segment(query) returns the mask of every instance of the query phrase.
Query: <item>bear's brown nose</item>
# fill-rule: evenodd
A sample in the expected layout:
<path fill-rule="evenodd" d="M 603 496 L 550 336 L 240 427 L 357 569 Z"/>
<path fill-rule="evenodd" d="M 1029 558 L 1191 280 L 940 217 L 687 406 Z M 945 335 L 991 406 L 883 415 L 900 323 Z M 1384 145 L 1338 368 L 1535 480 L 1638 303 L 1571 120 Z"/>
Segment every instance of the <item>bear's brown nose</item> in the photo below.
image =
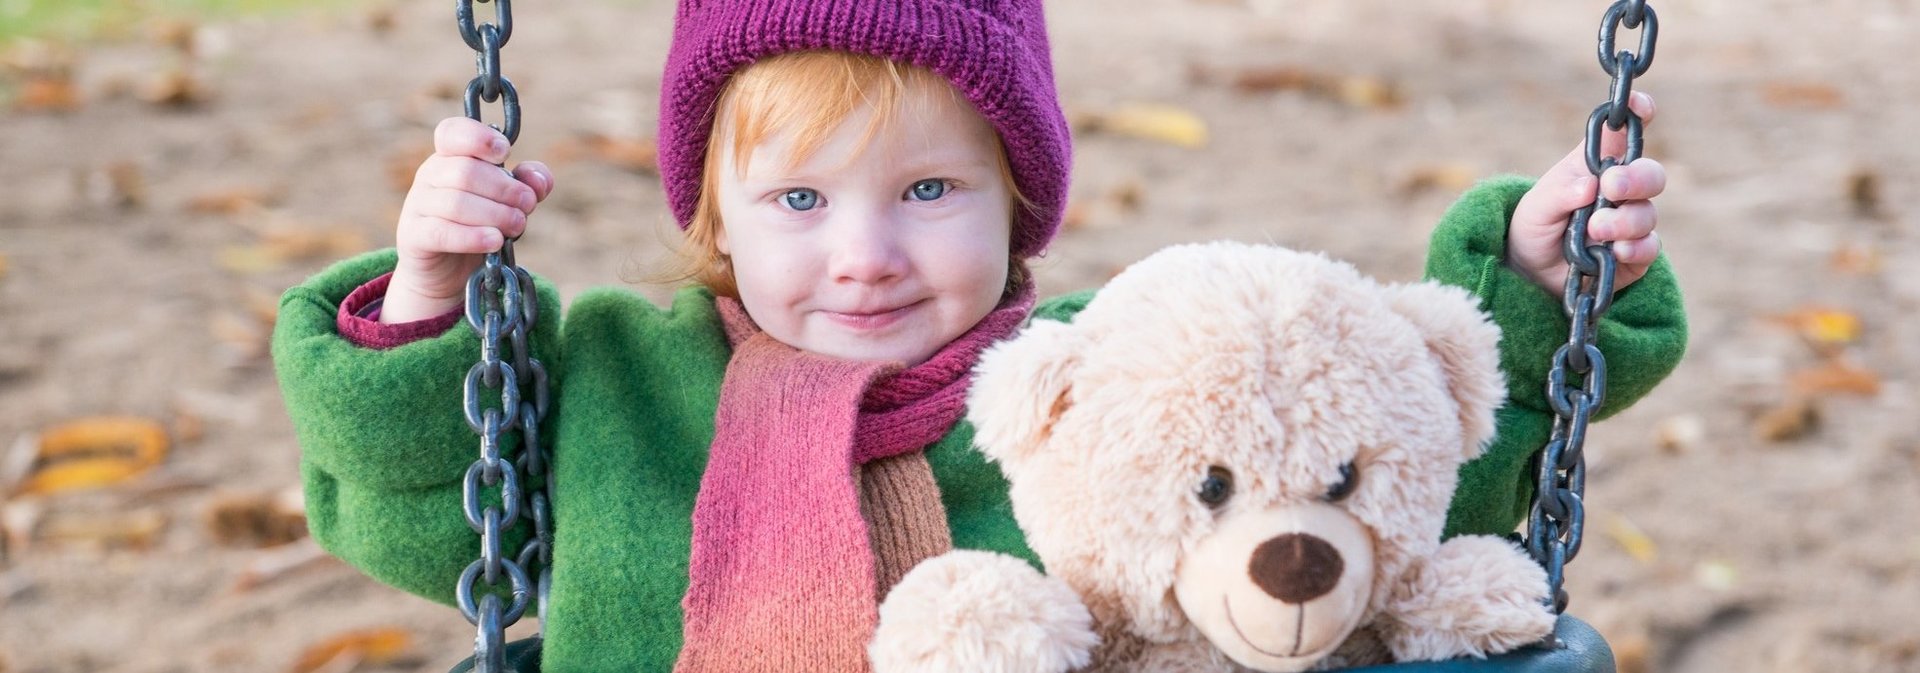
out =
<path fill-rule="evenodd" d="M 1267 540 L 1256 548 L 1249 565 L 1249 574 L 1254 583 L 1272 597 L 1290 604 L 1300 604 L 1325 595 L 1336 587 L 1344 570 L 1344 564 L 1340 554 L 1332 545 L 1315 536 L 1299 533 L 1290 533 Z"/>

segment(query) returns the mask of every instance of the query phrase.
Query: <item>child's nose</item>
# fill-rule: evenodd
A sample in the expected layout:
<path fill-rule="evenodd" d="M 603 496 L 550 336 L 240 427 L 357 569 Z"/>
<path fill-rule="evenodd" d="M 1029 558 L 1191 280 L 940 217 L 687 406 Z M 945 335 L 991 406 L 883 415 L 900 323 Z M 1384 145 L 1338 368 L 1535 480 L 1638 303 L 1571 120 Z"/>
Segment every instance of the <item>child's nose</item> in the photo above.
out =
<path fill-rule="evenodd" d="M 908 267 L 907 258 L 895 223 L 884 216 L 876 213 L 861 218 L 844 226 L 831 255 L 830 271 L 836 281 L 875 284 L 888 282 L 905 275 Z"/>

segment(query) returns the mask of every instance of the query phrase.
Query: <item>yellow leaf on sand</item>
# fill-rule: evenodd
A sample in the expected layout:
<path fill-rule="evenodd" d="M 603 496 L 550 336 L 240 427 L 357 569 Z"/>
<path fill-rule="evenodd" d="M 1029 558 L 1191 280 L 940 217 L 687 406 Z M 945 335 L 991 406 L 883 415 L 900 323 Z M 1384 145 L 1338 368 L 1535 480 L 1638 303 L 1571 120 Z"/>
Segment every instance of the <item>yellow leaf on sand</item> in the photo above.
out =
<path fill-rule="evenodd" d="M 1205 122 L 1192 112 L 1182 108 L 1165 105 L 1143 105 L 1123 106 L 1110 112 L 1093 114 L 1081 118 L 1086 129 L 1095 132 L 1104 132 L 1158 141 L 1188 148 L 1202 148 L 1208 143 L 1208 128 Z"/>
<path fill-rule="evenodd" d="M 144 473 L 157 466 L 167 453 L 169 446 L 164 427 L 158 422 L 142 418 L 120 417 L 99 417 L 72 421 L 41 433 L 34 467 L 16 490 L 18 495 L 33 495 L 100 486 L 121 482 Z"/>
<path fill-rule="evenodd" d="M 27 479 L 19 489 L 19 495 L 36 495 L 108 485 L 124 481 L 147 471 L 151 466 L 144 466 L 122 457 L 111 457 L 64 461 L 39 470 Z"/>
<path fill-rule="evenodd" d="M 6 276 L 8 267 L 6 255 L 0 255 L 0 279 L 2 279 Z"/>
<path fill-rule="evenodd" d="M 1780 321 L 1793 328 L 1810 341 L 1822 345 L 1841 345 L 1851 343 L 1859 338 L 1861 331 L 1861 321 L 1855 313 L 1827 307 L 1809 306 L 1778 317 Z"/>
<path fill-rule="evenodd" d="M 1627 554 L 1643 564 L 1653 562 L 1657 555 L 1657 546 L 1652 539 L 1630 521 L 1621 516 L 1609 513 L 1604 517 L 1603 522 L 1607 535 L 1618 544 Z"/>
<path fill-rule="evenodd" d="M 412 643 L 412 633 L 397 627 L 383 627 L 342 633 L 308 647 L 292 667 L 289 673 L 315 673 L 343 659 L 351 659 L 368 665 L 379 665 L 396 659 L 410 648 Z"/>

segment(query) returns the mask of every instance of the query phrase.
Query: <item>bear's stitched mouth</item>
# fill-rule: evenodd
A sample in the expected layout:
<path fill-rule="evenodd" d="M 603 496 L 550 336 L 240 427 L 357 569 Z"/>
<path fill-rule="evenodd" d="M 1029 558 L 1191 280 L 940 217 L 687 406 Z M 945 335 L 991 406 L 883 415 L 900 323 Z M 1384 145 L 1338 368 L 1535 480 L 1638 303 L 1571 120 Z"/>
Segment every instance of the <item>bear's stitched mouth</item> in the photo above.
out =
<path fill-rule="evenodd" d="M 1293 658 L 1299 656 L 1299 648 L 1301 644 L 1304 621 L 1304 605 L 1295 606 L 1300 613 L 1296 618 L 1296 624 L 1295 643 L 1291 654 L 1282 654 L 1268 651 L 1251 642 L 1244 634 L 1238 626 L 1233 614 L 1228 596 L 1223 593 L 1222 598 L 1223 608 L 1230 626 L 1238 637 L 1249 647 L 1264 655 L 1279 658 Z"/>

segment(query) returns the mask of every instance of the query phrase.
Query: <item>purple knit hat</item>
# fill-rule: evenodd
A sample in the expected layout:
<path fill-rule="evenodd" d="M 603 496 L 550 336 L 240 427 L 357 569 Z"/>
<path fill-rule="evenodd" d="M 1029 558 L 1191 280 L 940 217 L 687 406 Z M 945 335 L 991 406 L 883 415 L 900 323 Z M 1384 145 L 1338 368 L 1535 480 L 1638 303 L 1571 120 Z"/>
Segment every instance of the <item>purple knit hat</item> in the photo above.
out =
<path fill-rule="evenodd" d="M 1069 176 L 1070 150 L 1068 126 L 1057 99 L 1041 0 L 680 0 L 662 86 L 659 152 L 660 172 L 672 208 L 683 230 L 690 224 L 698 198 L 715 102 L 730 74 L 761 58 L 795 51 L 834 50 L 877 56 L 926 68 L 948 79 L 995 128 L 1006 147 L 1016 186 L 1036 207 L 1014 221 L 1012 252 L 1024 258 L 1043 252 L 1062 220 Z"/>

